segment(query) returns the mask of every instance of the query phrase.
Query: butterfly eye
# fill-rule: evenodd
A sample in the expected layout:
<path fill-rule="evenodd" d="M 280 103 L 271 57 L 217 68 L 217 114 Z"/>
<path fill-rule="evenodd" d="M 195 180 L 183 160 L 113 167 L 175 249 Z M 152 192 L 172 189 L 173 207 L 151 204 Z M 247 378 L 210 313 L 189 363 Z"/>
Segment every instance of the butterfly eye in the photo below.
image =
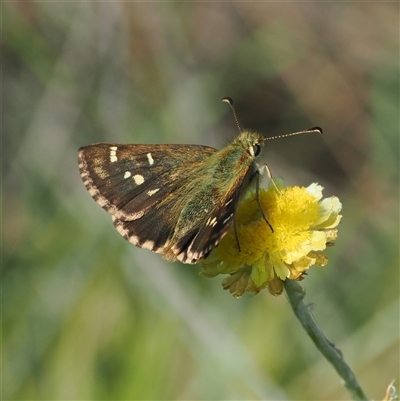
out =
<path fill-rule="evenodd" d="M 256 143 L 252 145 L 253 148 L 253 152 L 255 157 L 259 155 L 261 151 L 261 147 L 260 144 Z"/>

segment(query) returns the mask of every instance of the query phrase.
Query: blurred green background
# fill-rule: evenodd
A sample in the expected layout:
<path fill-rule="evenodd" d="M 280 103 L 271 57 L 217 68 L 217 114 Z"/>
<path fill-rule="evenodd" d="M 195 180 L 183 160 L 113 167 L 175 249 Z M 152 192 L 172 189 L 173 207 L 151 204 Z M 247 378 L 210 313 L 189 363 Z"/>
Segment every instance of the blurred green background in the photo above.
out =
<path fill-rule="evenodd" d="M 238 133 L 230 109 L 219 98 L 232 96 L 242 125 L 270 136 L 318 125 L 324 128 L 324 136 L 309 135 L 268 142 L 263 155 L 274 175 L 283 176 L 288 185 L 305 185 L 316 181 L 325 187 L 324 196 L 338 195 L 343 204 L 343 217 L 336 246 L 327 250 L 331 261 L 326 268 L 312 269 L 303 283 L 316 318 L 328 338 L 340 348 L 370 399 L 382 399 L 390 380 L 399 378 L 399 185 L 399 3 L 359 2 L 158 2 L 27 2 L 2 3 L 3 251 L 2 296 L 3 337 L 2 346 L 2 399 L 16 400 L 195 399 L 346 400 L 350 398 L 335 372 L 315 349 L 296 320 L 284 295 L 274 298 L 266 291 L 237 300 L 221 289 L 221 278 L 207 279 L 198 276 L 199 267 L 165 262 L 158 255 L 131 246 L 114 230 L 110 217 L 93 201 L 82 184 L 77 165 L 77 149 L 82 145 L 103 141 L 126 143 L 189 143 L 221 147 Z"/>

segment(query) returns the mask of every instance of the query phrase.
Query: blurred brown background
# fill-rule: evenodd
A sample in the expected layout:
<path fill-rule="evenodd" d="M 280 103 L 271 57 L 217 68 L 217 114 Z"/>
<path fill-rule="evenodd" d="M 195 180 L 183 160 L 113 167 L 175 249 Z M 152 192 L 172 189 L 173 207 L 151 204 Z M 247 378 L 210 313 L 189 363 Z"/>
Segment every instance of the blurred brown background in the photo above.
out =
<path fill-rule="evenodd" d="M 195 399 L 346 400 L 350 398 L 337 375 L 312 345 L 295 319 L 284 295 L 274 298 L 266 292 L 236 300 L 220 288 L 221 277 L 211 280 L 198 277 L 198 267 L 166 263 L 158 256 L 131 246 L 113 229 L 110 217 L 93 202 L 82 184 L 77 167 L 77 149 L 82 145 L 103 141 L 127 143 L 191 143 L 221 147 L 238 133 L 230 109 L 219 100 L 224 96 L 233 97 L 241 125 L 271 136 L 319 125 L 324 128 L 324 136 L 308 135 L 268 142 L 263 155 L 274 175 L 283 176 L 287 185 L 305 185 L 316 181 L 325 187 L 324 196 L 338 195 L 343 204 L 343 218 L 336 246 L 329 249 L 330 264 L 322 269 L 312 269 L 303 284 L 317 320 L 329 339 L 340 348 L 370 399 L 382 399 L 389 381 L 399 378 L 399 184 L 399 3 L 370 2 L 181 2 L 91 2 L 25 2 L 2 3 L 3 249 L 2 298 L 3 327 L 2 399 L 125 399 Z"/>

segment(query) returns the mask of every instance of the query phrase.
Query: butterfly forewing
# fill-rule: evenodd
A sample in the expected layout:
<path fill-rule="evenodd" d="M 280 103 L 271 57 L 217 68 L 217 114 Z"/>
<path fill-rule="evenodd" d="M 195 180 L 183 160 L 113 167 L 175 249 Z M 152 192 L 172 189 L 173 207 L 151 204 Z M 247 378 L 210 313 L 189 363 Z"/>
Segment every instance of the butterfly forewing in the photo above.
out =
<path fill-rule="evenodd" d="M 184 168 L 194 162 L 199 162 L 207 158 L 209 154 L 216 152 L 214 148 L 192 145 L 125 145 L 105 143 L 100 143 L 83 147 L 79 151 L 79 166 L 82 178 L 87 189 L 96 202 L 119 220 L 135 220 L 141 218 L 155 205 L 185 183 L 190 177 L 190 171 Z"/>

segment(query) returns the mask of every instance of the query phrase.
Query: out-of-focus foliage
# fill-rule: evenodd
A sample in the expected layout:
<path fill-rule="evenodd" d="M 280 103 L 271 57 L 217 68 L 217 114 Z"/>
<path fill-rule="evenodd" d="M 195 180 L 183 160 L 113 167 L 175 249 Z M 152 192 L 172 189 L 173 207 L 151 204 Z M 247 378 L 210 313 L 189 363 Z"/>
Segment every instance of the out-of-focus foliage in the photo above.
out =
<path fill-rule="evenodd" d="M 111 218 L 95 204 L 83 186 L 77 169 L 77 149 L 84 144 L 103 141 L 130 143 L 195 143 L 219 147 L 238 133 L 229 108 L 219 101 L 222 96 L 233 96 L 242 126 L 273 135 L 318 125 L 324 128 L 324 136 L 310 135 L 268 142 L 263 155 L 274 175 L 283 176 L 287 185 L 307 185 L 316 181 L 325 187 L 324 195 L 337 195 L 343 203 L 343 218 L 336 246 L 329 250 L 329 266 L 311 271 L 304 284 L 316 318 L 326 334 L 342 351 L 370 399 L 382 399 L 387 384 L 399 375 L 398 143 L 399 139 L 399 4 L 374 2 L 192 2 L 10 2 L 2 4 L 3 252 L 2 295 L 3 338 L 2 343 L 2 399 L 275 399 L 344 400 L 349 398 L 335 372 L 317 352 L 296 321 L 284 296 L 274 298 L 266 292 L 236 300 L 221 289 L 220 280 L 198 277 L 199 267 L 165 263 L 159 256 L 130 246 L 112 227 Z"/>

